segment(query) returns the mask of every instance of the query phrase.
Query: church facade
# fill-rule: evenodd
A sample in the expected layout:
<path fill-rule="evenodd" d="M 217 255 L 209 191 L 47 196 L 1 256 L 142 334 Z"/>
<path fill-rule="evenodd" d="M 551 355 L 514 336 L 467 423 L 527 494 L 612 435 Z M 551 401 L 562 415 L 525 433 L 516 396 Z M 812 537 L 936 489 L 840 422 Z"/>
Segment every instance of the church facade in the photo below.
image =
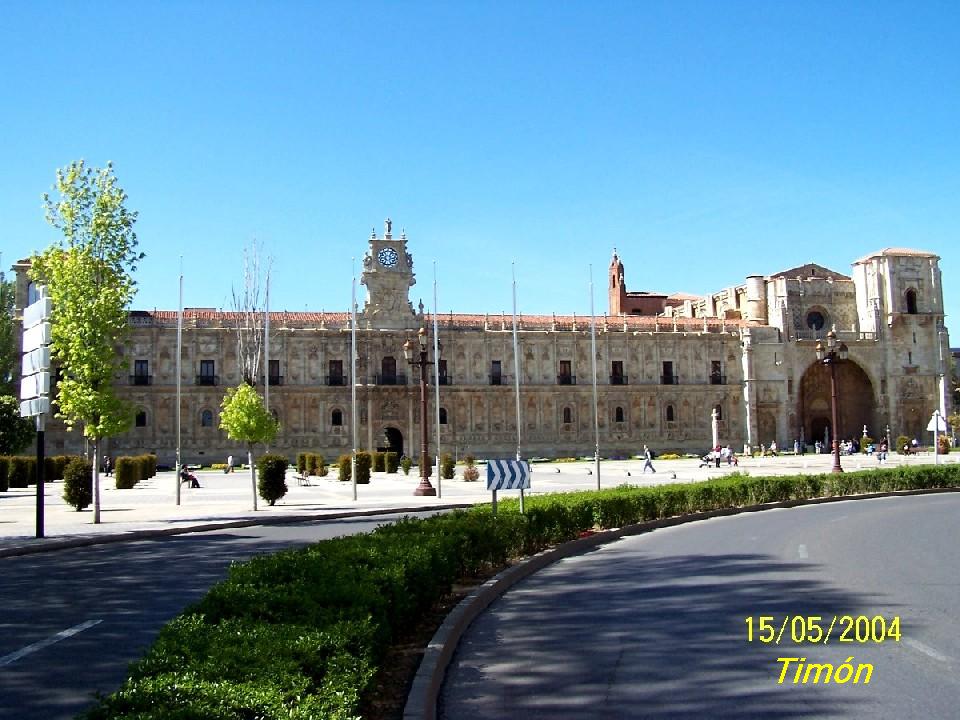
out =
<path fill-rule="evenodd" d="M 910 249 L 885 249 L 854 261 L 849 277 L 813 263 L 768 276 L 749 276 L 743 284 L 705 296 L 627 291 L 625 265 L 615 250 L 609 269 L 609 312 L 596 319 L 597 409 L 602 457 L 630 456 L 648 445 L 658 451 L 704 452 L 711 444 L 714 410 L 720 442 L 735 448 L 824 440 L 832 434 L 829 369 L 816 359 L 816 345 L 831 327 L 849 350 L 849 360 L 837 366 L 839 395 L 838 438 L 906 435 L 929 442 L 925 428 L 932 412 L 944 404 L 948 347 L 938 256 Z M 368 296 L 357 314 L 357 369 L 351 369 L 351 318 L 348 312 L 272 312 L 270 318 L 270 358 L 262 367 L 259 390 L 269 383 L 269 403 L 283 427 L 271 450 L 293 457 L 300 451 L 321 452 L 329 459 L 352 451 L 352 391 L 357 396 L 358 449 L 389 449 L 415 457 L 420 443 L 419 371 L 408 367 L 402 346 L 424 326 L 432 336 L 433 316 L 412 305 L 408 293 L 416 279 L 406 233 L 395 238 L 389 220 L 382 234 L 368 237 L 361 280 Z M 441 314 L 437 317 L 441 352 L 438 366 L 441 451 L 461 456 L 512 457 L 518 447 L 513 326 L 510 315 Z M 595 440 L 590 317 L 521 315 L 517 319 L 521 451 L 524 457 L 593 456 Z M 184 462 L 218 462 L 241 449 L 219 429 L 219 408 L 226 389 L 240 382 L 234 313 L 187 308 L 182 333 L 181 432 Z M 106 451 L 114 455 L 155 452 L 164 465 L 175 459 L 177 311 L 131 311 L 131 335 L 124 348 L 130 371 L 114 380 L 138 411 L 134 428 L 107 441 Z M 49 422 L 45 439 L 48 454 L 83 451 L 83 438 Z M 30 292 L 24 262 L 16 264 L 18 309 Z M 436 408 L 429 392 L 430 446 L 434 453 Z"/>

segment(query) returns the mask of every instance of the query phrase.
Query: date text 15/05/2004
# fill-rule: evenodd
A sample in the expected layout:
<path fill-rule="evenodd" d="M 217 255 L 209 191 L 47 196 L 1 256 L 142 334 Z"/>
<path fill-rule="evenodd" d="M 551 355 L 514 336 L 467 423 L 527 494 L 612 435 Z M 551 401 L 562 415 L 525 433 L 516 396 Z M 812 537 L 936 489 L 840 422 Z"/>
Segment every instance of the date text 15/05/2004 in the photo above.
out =
<path fill-rule="evenodd" d="M 828 644 L 832 638 L 840 642 L 873 643 L 881 643 L 889 640 L 900 642 L 902 634 L 900 616 L 894 616 L 890 620 L 881 615 L 870 617 L 863 615 L 835 615 L 831 616 L 799 615 L 787 615 L 780 619 L 774 616 L 745 617 L 748 642 L 774 643 L 778 645 L 782 642 L 820 644 Z"/>

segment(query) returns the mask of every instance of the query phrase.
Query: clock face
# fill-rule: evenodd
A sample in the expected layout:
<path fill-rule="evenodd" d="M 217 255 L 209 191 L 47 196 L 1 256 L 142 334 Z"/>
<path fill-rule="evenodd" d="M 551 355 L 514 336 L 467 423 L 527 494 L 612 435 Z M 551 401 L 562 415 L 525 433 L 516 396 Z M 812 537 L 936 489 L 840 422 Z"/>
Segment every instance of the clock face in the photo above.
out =
<path fill-rule="evenodd" d="M 386 267 L 393 267 L 397 265 L 399 257 L 397 251 L 392 248 L 388 247 L 380 250 L 377 256 L 380 263 Z"/>

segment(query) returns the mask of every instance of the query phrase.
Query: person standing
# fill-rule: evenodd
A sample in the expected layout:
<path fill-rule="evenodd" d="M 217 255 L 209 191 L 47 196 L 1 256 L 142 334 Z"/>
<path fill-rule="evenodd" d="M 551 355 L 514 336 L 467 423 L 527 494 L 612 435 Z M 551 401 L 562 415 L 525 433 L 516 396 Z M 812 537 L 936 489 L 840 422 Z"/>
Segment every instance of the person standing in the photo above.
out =
<path fill-rule="evenodd" d="M 104 468 L 104 472 L 106 476 L 110 476 L 112 471 L 112 463 L 111 459 L 109 455 L 105 455 L 103 464 Z"/>
<path fill-rule="evenodd" d="M 652 454 L 649 448 L 644 444 L 644 456 L 645 460 L 643 468 L 643 472 L 646 473 L 648 466 L 651 472 L 655 473 L 656 471 L 652 464 Z"/>
<path fill-rule="evenodd" d="M 232 454 L 229 454 L 227 460 L 227 465 L 226 472 L 231 474 L 234 470 L 234 459 Z"/>

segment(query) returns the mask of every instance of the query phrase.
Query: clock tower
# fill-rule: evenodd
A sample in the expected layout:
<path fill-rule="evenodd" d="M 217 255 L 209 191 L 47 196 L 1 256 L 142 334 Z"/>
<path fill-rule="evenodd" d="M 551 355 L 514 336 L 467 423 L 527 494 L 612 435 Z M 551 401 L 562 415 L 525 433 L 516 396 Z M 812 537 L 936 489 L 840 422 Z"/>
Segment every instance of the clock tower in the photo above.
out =
<path fill-rule="evenodd" d="M 416 316 L 408 296 L 409 288 L 415 284 L 412 255 L 407 251 L 407 239 L 404 231 L 397 240 L 392 235 L 392 221 L 387 218 L 383 237 L 378 237 L 374 228 L 368 242 L 368 250 L 363 260 L 361 283 L 367 287 L 367 297 L 361 314 L 371 327 L 391 329 L 411 328 L 416 326 Z"/>

